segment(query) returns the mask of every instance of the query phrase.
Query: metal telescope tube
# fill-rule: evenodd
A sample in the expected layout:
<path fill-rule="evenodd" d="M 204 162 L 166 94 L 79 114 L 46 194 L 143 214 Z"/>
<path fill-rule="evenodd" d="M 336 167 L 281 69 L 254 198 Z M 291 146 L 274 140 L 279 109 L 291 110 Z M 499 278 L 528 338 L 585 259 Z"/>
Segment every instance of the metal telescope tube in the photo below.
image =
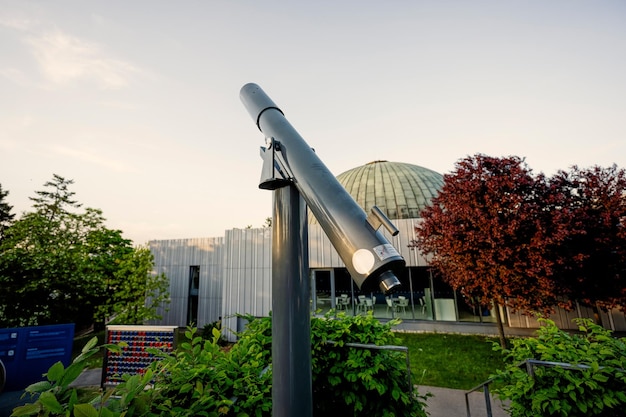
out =
<path fill-rule="evenodd" d="M 283 113 L 258 85 L 251 83 L 243 86 L 240 92 L 240 98 L 260 130 L 268 137 L 272 138 L 279 143 L 280 157 L 293 175 L 291 179 L 345 264 L 352 278 L 362 291 L 373 291 L 379 288 L 385 293 L 391 292 L 401 284 L 393 272 L 405 266 L 405 261 L 379 230 L 374 229 L 367 221 L 367 215 L 324 164 L 311 148 L 286 119 Z"/>

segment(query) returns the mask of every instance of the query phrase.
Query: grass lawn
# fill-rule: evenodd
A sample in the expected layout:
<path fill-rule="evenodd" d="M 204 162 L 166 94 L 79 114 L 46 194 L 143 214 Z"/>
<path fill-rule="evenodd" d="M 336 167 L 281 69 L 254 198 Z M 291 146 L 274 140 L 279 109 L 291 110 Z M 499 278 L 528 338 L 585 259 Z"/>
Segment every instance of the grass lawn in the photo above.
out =
<path fill-rule="evenodd" d="M 504 365 L 500 353 L 492 350 L 493 342 L 497 343 L 499 339 L 483 336 L 434 333 L 395 333 L 402 341 L 401 345 L 408 346 L 413 384 L 468 390 L 483 382 L 498 369 L 503 369 Z"/>

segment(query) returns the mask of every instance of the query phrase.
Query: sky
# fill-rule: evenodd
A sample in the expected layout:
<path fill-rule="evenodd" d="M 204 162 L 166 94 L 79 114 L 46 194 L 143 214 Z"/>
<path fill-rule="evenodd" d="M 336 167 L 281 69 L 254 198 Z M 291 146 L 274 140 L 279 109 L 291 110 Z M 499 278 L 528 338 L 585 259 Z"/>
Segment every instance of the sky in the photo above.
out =
<path fill-rule="evenodd" d="M 82 206 L 102 209 L 108 228 L 119 229 L 138 246 L 150 240 L 223 236 L 226 229 L 262 226 L 271 213 L 272 192 L 258 189 L 262 165 L 258 149 L 266 142 L 238 98 L 242 85 L 255 82 L 276 102 L 296 129 L 335 175 L 377 159 L 416 164 L 445 174 L 453 171 L 457 160 L 476 154 L 524 157 L 530 169 L 550 175 L 576 164 L 581 167 L 617 165 L 626 169 L 626 1 L 550 0 L 502 1 L 406 0 L 229 1 L 0 0 L 0 183 L 16 216 L 32 209 L 31 198 L 56 174 L 75 181 L 71 189 Z"/>

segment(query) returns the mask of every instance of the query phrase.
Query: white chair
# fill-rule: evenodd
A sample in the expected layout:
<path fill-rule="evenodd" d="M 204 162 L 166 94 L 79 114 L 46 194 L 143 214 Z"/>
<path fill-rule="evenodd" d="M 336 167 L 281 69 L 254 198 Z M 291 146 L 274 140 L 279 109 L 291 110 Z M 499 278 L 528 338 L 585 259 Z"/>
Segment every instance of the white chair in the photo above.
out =
<path fill-rule="evenodd" d="M 426 305 L 424 300 L 423 297 L 420 297 L 418 298 L 421 309 L 421 312 L 424 316 L 426 313 Z"/>
<path fill-rule="evenodd" d="M 358 312 L 363 311 L 365 311 L 365 298 L 367 298 L 363 295 L 359 295 L 358 298 L 357 306 L 357 310 Z"/>
<path fill-rule="evenodd" d="M 364 301 L 364 312 L 371 310 L 373 311 L 374 307 L 373 306 L 373 302 L 371 298 L 366 298 Z"/>
<path fill-rule="evenodd" d="M 398 312 L 402 311 L 402 313 L 406 313 L 406 308 L 409 304 L 409 300 L 404 297 L 400 297 L 402 296 L 398 297 L 398 301 L 397 306 Z"/>
<path fill-rule="evenodd" d="M 392 299 L 388 297 L 385 297 L 387 306 L 387 312 L 388 314 L 390 309 L 395 312 L 395 307 Z"/>
<path fill-rule="evenodd" d="M 350 297 L 349 297 L 345 294 L 343 294 L 340 298 L 339 296 L 339 301 L 343 307 L 342 308 L 343 310 L 347 310 L 350 305 Z"/>

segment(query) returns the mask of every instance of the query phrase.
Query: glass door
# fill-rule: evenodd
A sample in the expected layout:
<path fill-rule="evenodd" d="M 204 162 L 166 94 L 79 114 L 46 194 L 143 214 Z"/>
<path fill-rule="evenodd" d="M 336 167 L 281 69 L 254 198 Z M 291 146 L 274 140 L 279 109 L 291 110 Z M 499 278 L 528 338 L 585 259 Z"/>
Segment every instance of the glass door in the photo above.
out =
<path fill-rule="evenodd" d="M 312 303 L 312 309 L 317 314 L 323 315 L 331 309 L 336 308 L 334 281 L 334 275 L 332 270 L 312 270 L 312 292 L 313 296 Z"/>

